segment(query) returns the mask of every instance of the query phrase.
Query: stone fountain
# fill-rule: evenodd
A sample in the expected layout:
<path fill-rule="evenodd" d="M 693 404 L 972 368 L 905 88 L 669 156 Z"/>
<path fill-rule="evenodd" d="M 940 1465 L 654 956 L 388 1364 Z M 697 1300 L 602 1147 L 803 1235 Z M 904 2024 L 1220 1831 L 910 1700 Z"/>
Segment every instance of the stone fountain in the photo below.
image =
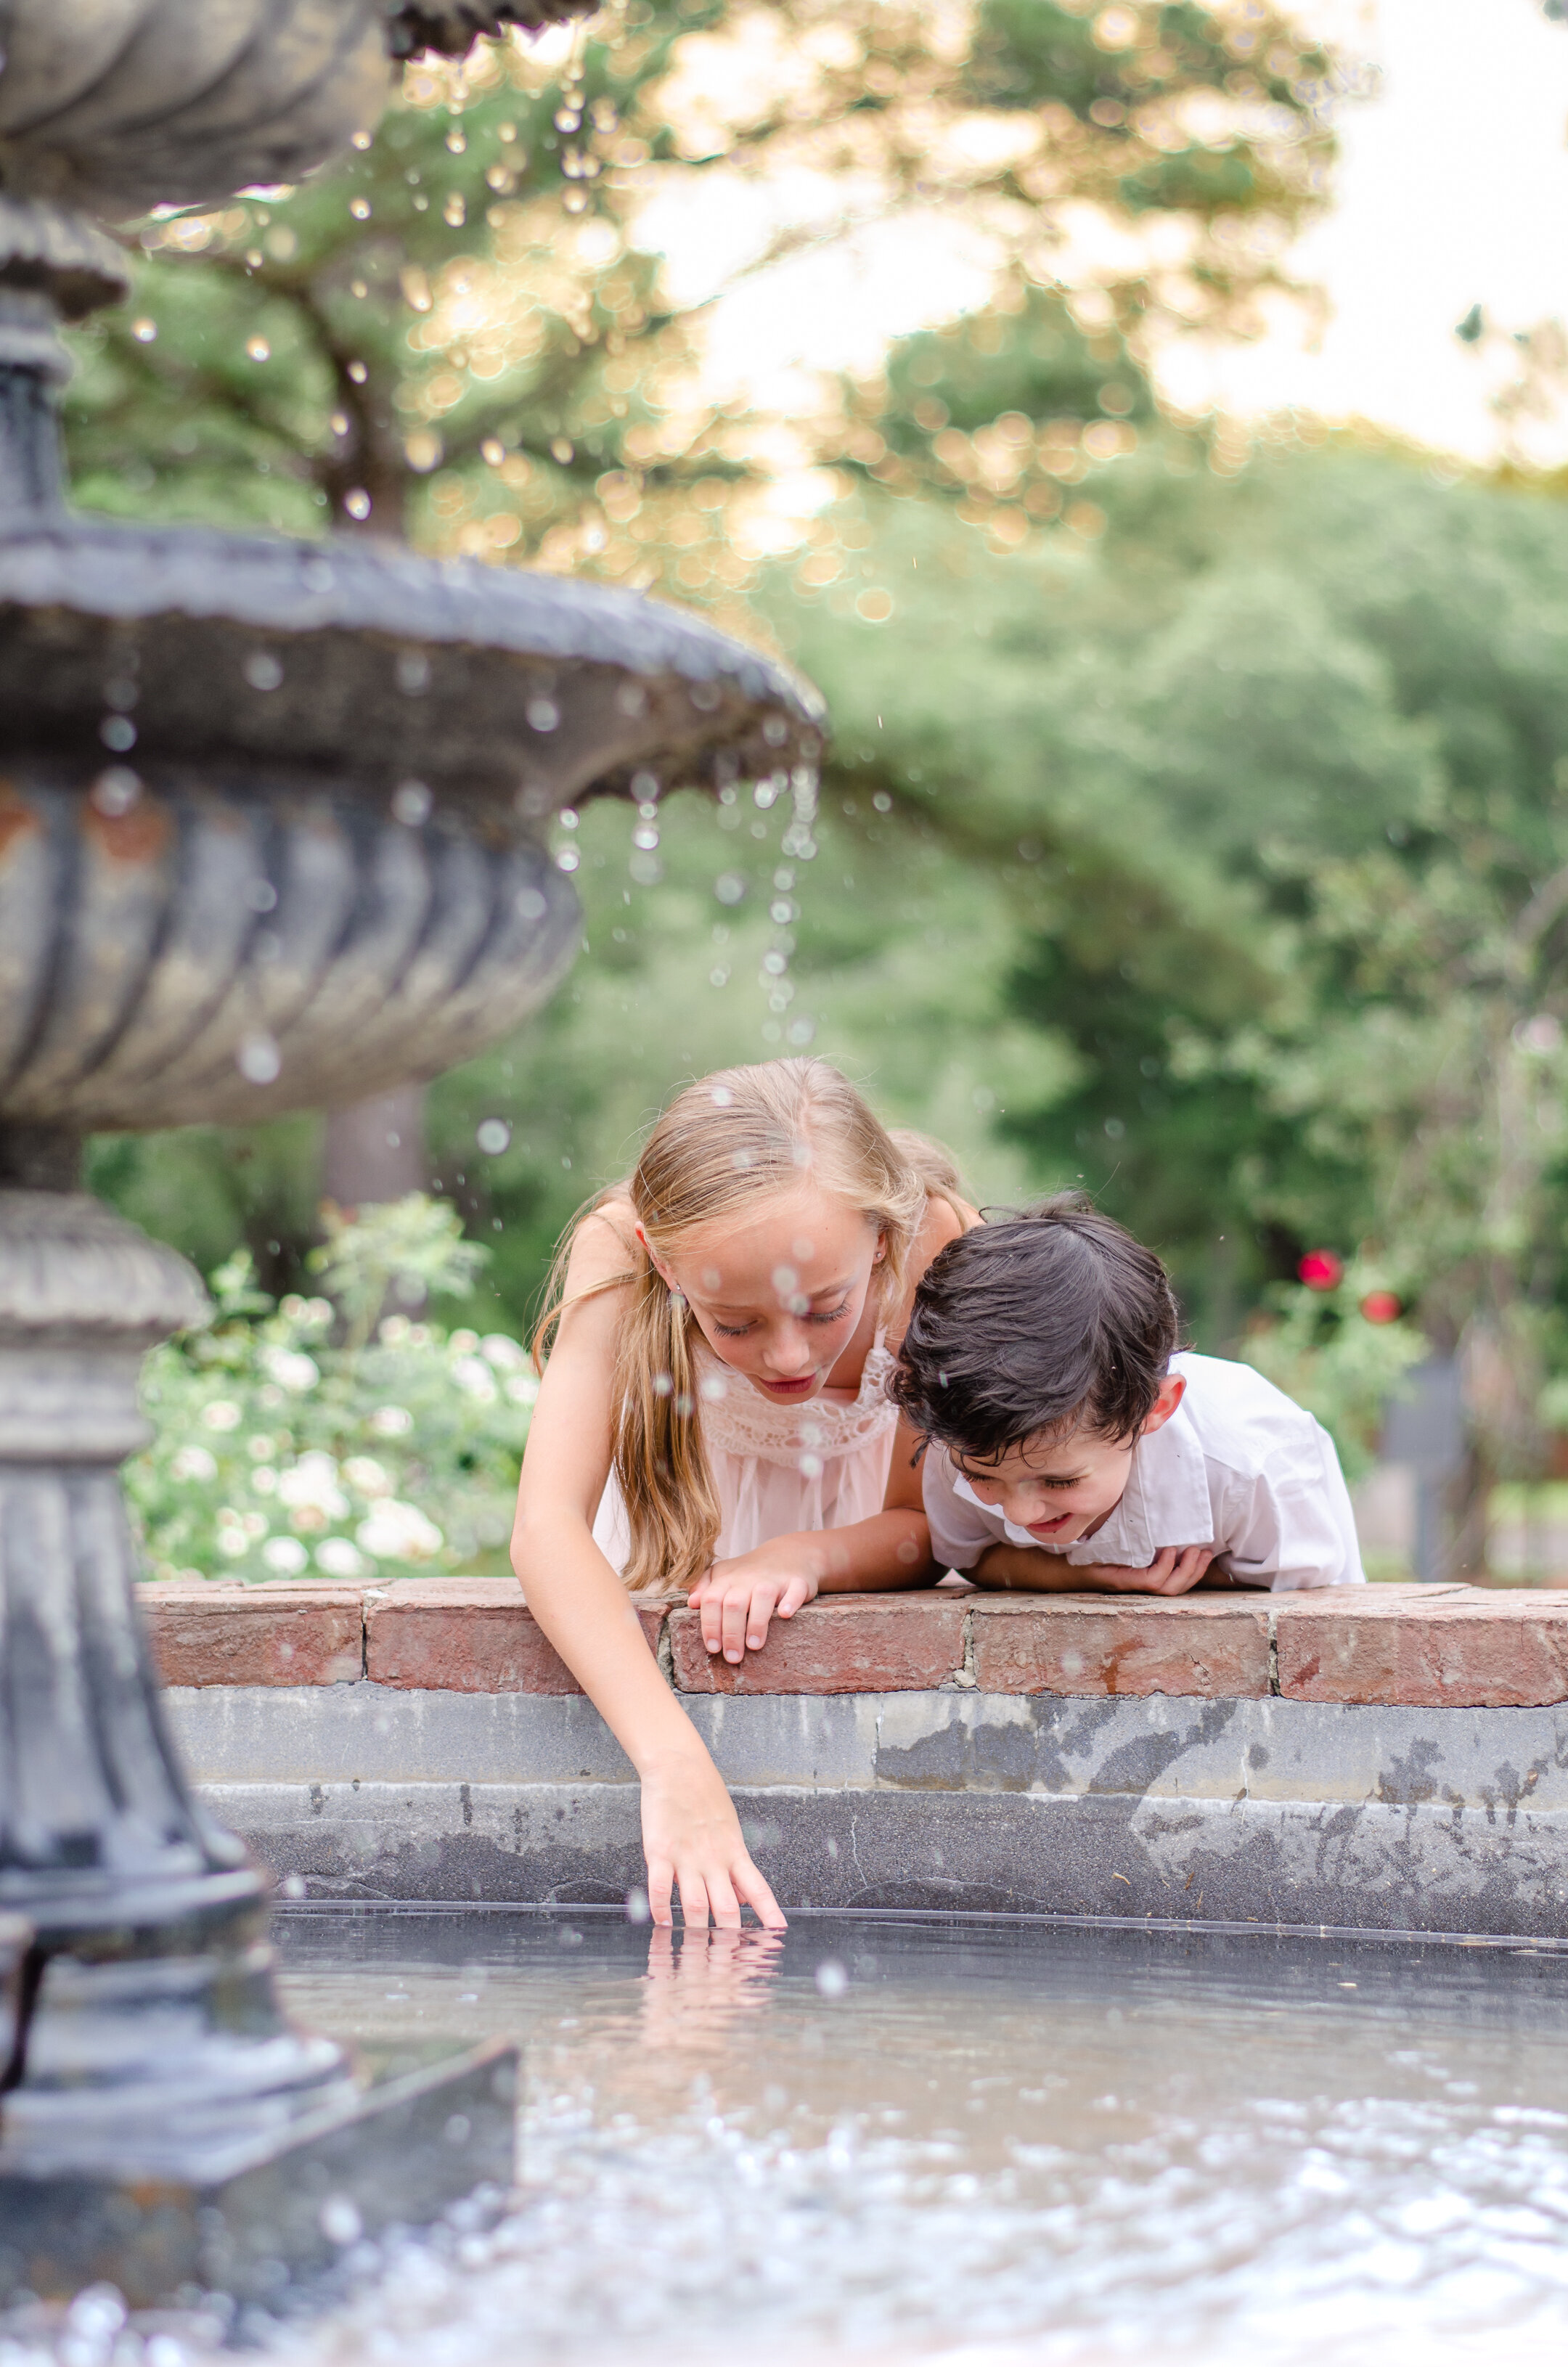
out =
<path fill-rule="evenodd" d="M 817 755 L 820 711 L 804 685 L 690 616 L 610 590 L 516 572 L 426 561 L 358 537 L 321 545 L 98 523 L 64 508 L 54 397 L 66 368 L 55 325 L 126 293 L 125 256 L 101 222 L 297 178 L 378 119 L 394 57 L 419 44 L 460 51 L 497 17 L 460 0 L 0 0 L 0 2293 L 63 2293 L 107 2277 L 136 2303 L 200 2285 L 265 2301 L 378 2223 L 426 2219 L 478 2181 L 511 2176 L 511 2063 L 503 2051 L 367 2088 L 336 2045 L 290 2027 L 273 1997 L 265 1875 L 194 1801 L 168 1738 L 140 1625 L 117 1466 L 148 1436 L 135 1397 L 144 1351 L 205 1312 L 191 1270 L 77 1188 L 85 1132 L 251 1119 L 423 1081 L 513 1026 L 546 995 L 572 956 L 577 906 L 540 833 L 551 812 L 585 796 L 785 773 Z M 580 12 L 583 0 L 523 0 L 496 13 L 530 25 Z"/>

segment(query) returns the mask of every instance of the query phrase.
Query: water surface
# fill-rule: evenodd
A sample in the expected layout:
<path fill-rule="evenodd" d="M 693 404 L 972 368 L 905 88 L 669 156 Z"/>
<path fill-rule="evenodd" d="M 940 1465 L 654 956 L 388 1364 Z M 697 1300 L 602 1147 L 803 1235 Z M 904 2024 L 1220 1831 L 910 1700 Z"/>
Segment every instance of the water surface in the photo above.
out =
<path fill-rule="evenodd" d="M 282 1918 L 288 1998 L 304 2020 L 384 2049 L 455 2035 L 516 2037 L 528 2055 L 518 2204 L 494 2230 L 404 2244 L 324 2324 L 279 2338 L 291 2361 L 460 2367 L 743 2358 L 752 2367 L 824 2359 L 939 2360 L 953 2367 L 1112 2361 L 1396 2362 L 1562 2358 L 1568 2319 L 1568 1956 L 1557 1951 L 828 1916 L 799 1921 L 787 1937 L 658 1934 L 602 1915 L 332 1910 Z"/>

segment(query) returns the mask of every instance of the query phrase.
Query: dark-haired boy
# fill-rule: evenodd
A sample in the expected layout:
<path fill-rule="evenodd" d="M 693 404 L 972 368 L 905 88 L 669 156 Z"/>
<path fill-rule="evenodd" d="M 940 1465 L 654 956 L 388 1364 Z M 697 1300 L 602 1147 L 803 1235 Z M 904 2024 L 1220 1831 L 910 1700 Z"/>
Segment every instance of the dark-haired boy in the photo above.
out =
<path fill-rule="evenodd" d="M 927 1438 L 923 1490 L 936 1560 L 983 1585 L 1027 1590 L 1186 1592 L 1203 1580 L 1284 1591 L 1364 1582 L 1352 1512 L 1333 1442 L 1316 1421 L 1246 1365 L 1176 1352 L 1177 1313 L 1162 1263 L 1113 1221 L 1077 1200 L 1063 1200 L 965 1233 L 935 1258 L 916 1293 L 892 1390 L 904 1414 Z"/>

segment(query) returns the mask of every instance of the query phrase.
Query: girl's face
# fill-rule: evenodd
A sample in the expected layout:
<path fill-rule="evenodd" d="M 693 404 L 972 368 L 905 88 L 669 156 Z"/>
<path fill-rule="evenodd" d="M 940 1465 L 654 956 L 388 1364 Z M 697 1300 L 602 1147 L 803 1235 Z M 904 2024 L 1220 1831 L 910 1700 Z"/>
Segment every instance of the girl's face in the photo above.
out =
<path fill-rule="evenodd" d="M 824 1193 L 805 1186 L 761 1202 L 753 1215 L 696 1232 L 668 1260 L 650 1255 L 662 1278 L 686 1298 L 704 1336 L 719 1357 L 768 1396 L 781 1402 L 804 1401 L 817 1393 L 856 1333 L 874 1274 L 886 1252 L 882 1237 L 860 1213 Z"/>

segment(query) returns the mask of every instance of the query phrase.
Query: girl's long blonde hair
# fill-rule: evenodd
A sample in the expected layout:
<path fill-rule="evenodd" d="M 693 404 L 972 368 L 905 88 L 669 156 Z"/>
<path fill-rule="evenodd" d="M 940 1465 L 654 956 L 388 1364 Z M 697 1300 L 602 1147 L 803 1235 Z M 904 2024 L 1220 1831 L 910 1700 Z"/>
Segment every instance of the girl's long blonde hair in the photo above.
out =
<path fill-rule="evenodd" d="M 963 1223 L 971 1221 L 956 1167 L 943 1148 L 914 1131 L 885 1129 L 846 1078 L 822 1059 L 798 1058 L 718 1071 L 680 1090 L 653 1127 L 631 1177 L 585 1204 L 558 1244 L 533 1344 L 538 1365 L 566 1304 L 565 1283 L 572 1248 L 582 1221 L 611 1201 L 629 1198 L 652 1250 L 667 1264 L 696 1231 L 750 1214 L 760 1198 L 809 1183 L 856 1208 L 881 1236 L 886 1251 L 872 1282 L 884 1310 L 902 1302 L 910 1251 L 931 1196 L 949 1200 Z M 712 1561 L 722 1517 L 704 1450 L 690 1309 L 665 1283 L 636 1237 L 627 1243 L 630 1265 L 581 1296 L 631 1285 L 633 1295 L 618 1339 L 614 1465 L 631 1534 L 625 1581 L 633 1591 L 673 1591 L 690 1585 Z"/>

